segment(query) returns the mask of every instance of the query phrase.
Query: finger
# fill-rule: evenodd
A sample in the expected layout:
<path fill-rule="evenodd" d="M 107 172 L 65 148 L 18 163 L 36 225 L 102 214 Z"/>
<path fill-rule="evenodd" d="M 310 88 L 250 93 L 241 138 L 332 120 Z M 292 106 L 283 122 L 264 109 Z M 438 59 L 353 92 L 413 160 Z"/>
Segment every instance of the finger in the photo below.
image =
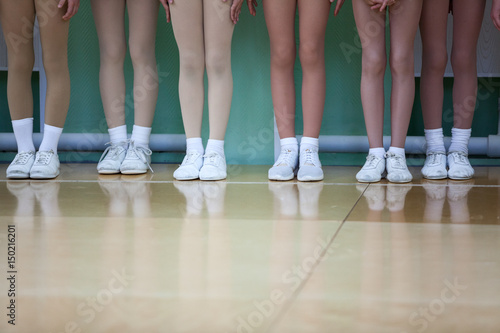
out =
<path fill-rule="evenodd" d="M 337 0 L 337 2 L 336 7 L 334 12 L 334 16 L 337 16 L 339 12 L 342 7 L 344 1 L 342 0 Z"/>
<path fill-rule="evenodd" d="M 494 17 L 494 24 L 496 28 L 500 31 L 500 15 L 496 15 L 498 16 Z"/>
<path fill-rule="evenodd" d="M 67 10 L 64 16 L 63 17 L 64 20 L 67 20 L 71 18 L 73 14 L 74 4 L 70 2 L 69 1 L 67 8 Z"/>
<path fill-rule="evenodd" d="M 58 4 L 58 8 L 62 8 L 64 5 L 66 1 L 67 0 L 60 0 Z"/>
<path fill-rule="evenodd" d="M 167 5 L 166 13 L 167 19 L 167 23 L 170 23 L 171 19 L 171 16 L 170 11 Z"/>
<path fill-rule="evenodd" d="M 389 0 L 384 0 L 380 8 L 380 12 L 381 12 L 386 9 L 388 1 Z"/>

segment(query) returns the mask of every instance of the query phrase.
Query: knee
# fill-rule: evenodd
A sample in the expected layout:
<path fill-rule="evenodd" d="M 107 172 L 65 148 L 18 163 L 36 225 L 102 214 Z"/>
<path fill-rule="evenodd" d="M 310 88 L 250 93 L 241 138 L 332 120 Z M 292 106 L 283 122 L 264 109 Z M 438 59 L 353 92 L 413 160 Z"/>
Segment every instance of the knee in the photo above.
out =
<path fill-rule="evenodd" d="M 51 52 L 47 52 L 43 53 L 43 63 L 44 69 L 48 77 L 52 73 L 63 73 L 68 71 L 68 62 L 67 53 L 61 50 L 54 50 Z"/>
<path fill-rule="evenodd" d="M 100 55 L 102 63 L 109 64 L 122 64 L 124 61 L 126 52 L 126 48 L 125 43 L 109 43 L 105 45 L 101 45 Z"/>
<path fill-rule="evenodd" d="M 439 76 L 443 76 L 445 72 L 448 61 L 448 55 L 446 49 L 441 50 L 434 50 L 428 54 L 424 53 L 423 58 L 423 70 L 433 73 L 439 74 Z"/>
<path fill-rule="evenodd" d="M 206 55 L 206 66 L 208 75 L 221 75 L 225 73 L 231 69 L 231 61 L 230 52 L 222 52 L 218 50 L 214 50 L 212 51 L 208 51 Z"/>
<path fill-rule="evenodd" d="M 129 50 L 131 58 L 133 64 L 141 64 L 143 65 L 148 64 L 155 63 L 155 48 L 150 46 L 148 43 L 135 43 L 131 41 L 129 44 Z"/>
<path fill-rule="evenodd" d="M 380 75 L 384 75 L 386 68 L 386 64 L 387 60 L 385 55 L 374 52 L 368 52 L 364 51 L 362 57 L 362 70 L 364 75 L 376 76 Z"/>
<path fill-rule="evenodd" d="M 409 54 L 408 52 L 394 52 L 396 53 L 391 53 L 390 58 L 390 65 L 391 71 L 393 76 L 399 76 L 414 75 L 414 58 L 413 54 Z"/>
<path fill-rule="evenodd" d="M 289 68 L 294 66 L 296 57 L 296 50 L 294 45 L 290 46 L 278 46 L 272 47 L 271 52 L 271 63 L 274 67 Z"/>
<path fill-rule="evenodd" d="M 205 62 L 203 53 L 194 51 L 184 51 L 186 50 L 180 52 L 180 67 L 183 74 L 191 76 L 199 75 L 203 75 L 205 67 Z"/>
<path fill-rule="evenodd" d="M 454 73 L 459 73 L 463 72 L 474 71 L 476 67 L 476 49 L 472 50 L 453 50 L 451 57 L 451 62 Z"/>
<path fill-rule="evenodd" d="M 8 56 L 8 71 L 12 73 L 17 73 L 14 75 L 21 75 L 25 74 L 30 76 L 33 70 L 34 64 L 34 55 L 31 53 L 21 56 L 17 54 L 14 56 Z"/>
<path fill-rule="evenodd" d="M 299 54 L 300 60 L 302 67 L 309 67 L 316 66 L 324 62 L 324 46 L 318 43 L 303 41 L 299 48 Z"/>

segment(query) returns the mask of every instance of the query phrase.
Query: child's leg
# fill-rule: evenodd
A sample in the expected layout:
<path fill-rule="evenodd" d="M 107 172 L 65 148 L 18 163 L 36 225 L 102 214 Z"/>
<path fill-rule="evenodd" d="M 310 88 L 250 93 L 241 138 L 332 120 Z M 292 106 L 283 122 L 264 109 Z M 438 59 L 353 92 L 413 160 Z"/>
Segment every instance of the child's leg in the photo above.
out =
<path fill-rule="evenodd" d="M 422 0 L 409 0 L 400 2 L 390 8 L 391 47 L 390 62 L 392 77 L 391 110 L 391 133 L 392 131 L 391 144 L 392 147 L 404 148 L 414 100 L 415 90 L 414 65 L 414 42 L 418 28 L 419 20 L 422 8 Z"/>
<path fill-rule="evenodd" d="M 187 139 L 187 154 L 182 164 L 174 173 L 174 178 L 178 180 L 190 180 L 199 178 L 199 171 L 203 164 L 204 149 L 202 143 L 201 135 L 204 101 L 204 81 L 205 59 L 203 16 L 203 0 L 184 0 L 176 1 L 170 5 L 173 29 L 179 51 L 180 64 L 179 87 L 179 95 L 184 128 Z"/>
<path fill-rule="evenodd" d="M 208 90 L 209 117 L 210 129 L 210 139 L 217 140 L 224 140 L 228 120 L 231 107 L 232 94 L 233 90 L 233 82 L 231 64 L 231 42 L 234 28 L 234 24 L 230 19 L 230 2 L 225 3 L 219 0 L 203 0 L 204 22 L 205 52 L 205 57 L 208 81 L 209 85 Z"/>
<path fill-rule="evenodd" d="M 295 96 L 294 73 L 294 67 L 296 56 L 295 29 L 295 19 L 297 0 L 263 0 L 264 12 L 270 40 L 271 62 L 271 86 L 274 110 L 279 134 L 281 139 L 295 137 Z"/>
<path fill-rule="evenodd" d="M 320 0 L 312 6 L 309 0 L 299 0 L 298 4 L 300 28 L 300 36 L 299 53 L 303 74 L 302 95 L 304 130 L 303 135 L 306 137 L 318 138 L 319 137 L 325 102 L 326 77 L 325 68 L 325 36 L 330 10 L 331 4 L 329 0 Z"/>
<path fill-rule="evenodd" d="M 172 18 L 172 24 L 174 33 L 179 50 L 180 65 L 179 88 L 179 95 L 184 127 L 187 138 L 200 138 L 203 112 L 204 96 L 204 78 L 205 58 L 203 28 L 203 4 L 202 0 L 184 0 L 180 1 L 175 1 L 170 7 Z"/>
<path fill-rule="evenodd" d="M 159 2 L 155 0 L 127 0 L 127 7 L 129 18 L 129 48 L 134 70 L 134 91 L 135 125 L 143 127 L 151 127 L 157 103 L 159 84 L 158 79 L 155 49 L 157 22 L 159 6 Z"/>
<path fill-rule="evenodd" d="M 385 14 L 371 9 L 363 0 L 353 0 L 353 7 L 356 24 L 362 43 L 362 66 L 361 89 L 361 96 L 365 121 L 370 148 L 383 148 L 383 143 L 384 96 L 384 77 L 386 66 L 385 23 Z"/>
<path fill-rule="evenodd" d="M 420 85 L 420 89 L 424 126 L 426 130 L 440 129 L 442 126 L 442 113 L 444 93 L 443 78 L 448 60 L 446 44 L 447 36 L 447 22 L 449 7 L 449 0 L 435 0 L 431 1 L 424 1 L 420 23 L 420 29 L 423 47 L 422 60 L 422 69 Z"/>
<path fill-rule="evenodd" d="M 365 164 L 356 176 L 357 180 L 361 182 L 379 182 L 385 170 L 385 151 L 383 145 L 384 96 L 384 76 L 386 67 L 385 24 L 386 14 L 373 10 L 366 4 L 364 0 L 353 0 L 353 7 L 356 24 L 361 41 L 362 47 L 362 66 L 361 89 L 361 96 L 366 127 L 368 139 L 370 147 L 369 155 Z"/>
<path fill-rule="evenodd" d="M 99 39 L 100 55 L 100 89 L 102 101 L 108 127 L 111 131 L 110 135 L 113 143 L 117 143 L 126 139 L 125 116 L 125 81 L 123 68 L 126 50 L 125 29 L 125 0 L 91 0 L 91 4 L 95 23 Z M 115 141 L 113 137 L 117 137 Z"/>

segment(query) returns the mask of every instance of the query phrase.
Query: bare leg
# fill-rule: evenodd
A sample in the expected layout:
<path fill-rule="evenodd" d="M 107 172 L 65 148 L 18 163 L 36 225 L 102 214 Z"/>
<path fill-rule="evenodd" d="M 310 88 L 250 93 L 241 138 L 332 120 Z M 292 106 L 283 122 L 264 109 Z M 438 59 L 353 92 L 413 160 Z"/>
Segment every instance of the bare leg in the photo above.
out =
<path fill-rule="evenodd" d="M 64 126 L 70 102 L 70 80 L 67 51 L 68 45 L 69 21 L 64 21 L 62 18 L 65 13 L 65 8 L 57 8 L 58 0 L 35 0 L 36 13 L 39 21 L 41 42 L 43 55 L 43 62 L 47 80 L 47 87 L 45 124 L 60 128 Z"/>
<path fill-rule="evenodd" d="M 423 116 L 425 129 L 437 129 L 442 127 L 442 112 L 444 95 L 443 78 L 448 60 L 446 45 L 447 33 L 447 21 L 449 6 L 449 0 L 433 0 L 431 1 L 424 1 L 420 23 L 420 30 L 422 38 L 423 49 L 422 62 L 422 69 L 420 85 L 420 90 Z"/>
<path fill-rule="evenodd" d="M 331 3 L 327 0 L 313 0 L 317 3 L 311 5 L 311 0 L 299 0 L 298 5 L 300 20 L 300 36 L 299 53 L 303 73 L 302 96 L 304 129 L 303 134 L 306 137 L 318 138 L 320 133 L 321 126 L 325 102 L 326 86 L 325 59 L 325 34 L 329 16 Z"/>
<path fill-rule="evenodd" d="M 125 29 L 124 25 L 125 9 L 125 0 L 91 0 L 92 8 L 96 27 L 99 39 L 100 55 L 100 86 L 101 96 L 107 123 L 109 128 L 114 128 L 120 126 L 125 125 L 125 81 L 123 68 L 126 50 Z M 113 15 L 109 15 L 112 11 Z"/>
<path fill-rule="evenodd" d="M 33 27 L 35 19 L 35 8 L 32 0 L 0 0 L 0 19 L 7 46 L 8 56 L 8 69 L 9 73 L 8 77 L 7 92 L 10 112 L 12 120 L 18 120 L 33 117 L 33 102 L 31 82 L 32 73 L 34 62 L 33 37 Z"/>
<path fill-rule="evenodd" d="M 209 116 L 210 132 L 210 139 L 220 140 L 224 140 L 231 107 L 233 88 L 233 82 L 231 66 L 231 42 L 234 29 L 234 25 L 230 18 L 230 2 L 225 3 L 220 0 L 203 0 L 204 24 L 205 50 L 206 67 L 209 86 L 208 91 Z"/>
<path fill-rule="evenodd" d="M 398 3 L 390 8 L 391 46 L 390 62 L 392 77 L 391 112 L 391 147 L 404 148 L 414 100 L 415 90 L 414 67 L 414 41 L 415 39 L 422 7 L 422 0 L 406 0 Z"/>
<path fill-rule="evenodd" d="M 201 132 L 204 98 L 204 80 L 205 54 L 203 30 L 203 5 L 202 0 L 184 0 L 180 1 L 176 1 L 170 6 L 172 17 L 173 30 L 179 50 L 180 60 L 179 95 L 184 126 L 187 139 L 201 137 Z"/>
<path fill-rule="evenodd" d="M 454 28 L 453 46 L 451 59 L 454 75 L 453 99 L 454 111 L 454 127 L 461 129 L 470 129 L 472 124 L 477 94 L 477 44 L 482 23 L 485 7 L 485 0 L 477 0 L 472 3 L 466 0 L 454 0 L 453 12 L 454 18 Z"/>
<path fill-rule="evenodd" d="M 134 107 L 135 125 L 146 127 L 151 127 L 157 103 L 159 85 L 156 61 L 155 46 L 159 2 L 155 0 L 127 0 L 127 7 L 129 16 L 130 32 L 129 43 L 130 53 L 134 69 Z"/>
<path fill-rule="evenodd" d="M 362 67 L 361 90 L 361 96 L 367 132 L 370 148 L 374 148 L 383 147 L 383 130 L 384 108 L 384 75 L 386 67 L 385 24 L 385 13 L 380 13 L 371 9 L 363 0 L 353 0 L 353 7 L 356 24 L 362 43 Z"/>
<path fill-rule="evenodd" d="M 263 0 L 264 12 L 270 40 L 271 58 L 271 86 L 274 110 L 279 133 L 281 139 L 291 137 L 295 137 L 295 106 L 294 65 L 296 57 L 295 30 L 295 22 L 296 4 L 297 0 Z"/>

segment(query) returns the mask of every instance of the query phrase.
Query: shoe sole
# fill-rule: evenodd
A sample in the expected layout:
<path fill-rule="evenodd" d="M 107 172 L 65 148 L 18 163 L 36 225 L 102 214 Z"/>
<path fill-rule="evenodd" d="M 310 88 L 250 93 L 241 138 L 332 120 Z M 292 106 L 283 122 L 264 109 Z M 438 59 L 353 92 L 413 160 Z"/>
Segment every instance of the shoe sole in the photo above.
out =
<path fill-rule="evenodd" d="M 451 176 L 447 177 L 452 180 L 469 180 L 473 178 L 473 176 L 467 177 L 449 177 Z"/>
<path fill-rule="evenodd" d="M 357 179 L 358 182 L 363 183 L 376 183 L 381 181 L 382 179 L 382 178 L 378 180 L 363 180 Z"/>
<path fill-rule="evenodd" d="M 60 173 L 58 172 L 57 174 L 53 175 L 31 175 L 30 173 L 30 178 L 33 179 L 53 179 L 57 177 Z"/>
<path fill-rule="evenodd" d="M 298 181 L 305 182 L 312 182 L 321 181 L 325 178 L 324 177 L 318 178 L 309 177 L 305 177 L 303 178 L 298 178 L 297 177 Z"/>
<path fill-rule="evenodd" d="M 431 180 L 441 180 L 446 179 L 449 177 L 447 176 L 427 176 L 423 175 L 422 174 L 423 178 Z"/>
<path fill-rule="evenodd" d="M 6 177 L 6 178 L 11 179 L 29 179 L 30 177 L 30 175 L 28 174 L 10 174 L 12 175 L 7 174 Z"/>
<path fill-rule="evenodd" d="M 127 175 L 131 175 L 142 174 L 147 173 L 147 170 L 124 170 L 126 171 L 121 171 L 121 173 Z"/>
<path fill-rule="evenodd" d="M 178 177 L 174 177 L 175 180 L 184 181 L 196 180 L 200 178 L 198 177 L 190 177 L 184 178 Z"/>
<path fill-rule="evenodd" d="M 402 181 L 392 181 L 388 179 L 387 179 L 389 182 L 399 184 L 403 184 L 412 182 L 413 179 Z"/>
<path fill-rule="evenodd" d="M 118 174 L 121 172 L 118 170 L 98 170 L 98 173 L 101 174 Z"/>
<path fill-rule="evenodd" d="M 199 179 L 203 181 L 215 181 L 224 180 L 228 177 L 218 178 L 220 177 L 214 178 L 210 178 L 200 177 Z"/>

